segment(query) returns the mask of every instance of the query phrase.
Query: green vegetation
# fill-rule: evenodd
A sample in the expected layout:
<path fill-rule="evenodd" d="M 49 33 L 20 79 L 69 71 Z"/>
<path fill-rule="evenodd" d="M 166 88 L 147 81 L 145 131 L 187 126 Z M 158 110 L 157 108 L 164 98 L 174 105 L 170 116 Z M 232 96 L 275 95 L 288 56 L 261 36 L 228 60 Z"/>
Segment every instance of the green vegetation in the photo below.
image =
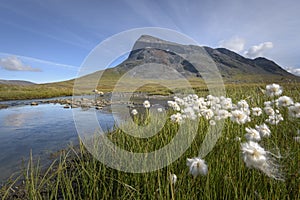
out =
<path fill-rule="evenodd" d="M 25 86 L 19 85 L 12 85 L 0 84 L 0 101 L 11 100 L 18 100 L 31 99 L 46 98 L 62 96 L 72 96 L 73 81 L 67 81 L 65 82 L 53 83 L 45 84 L 41 84 Z"/>
<path fill-rule="evenodd" d="M 60 82 L 43 84 L 29 85 L 25 86 L 21 85 L 14 85 L 0 84 L 0 101 L 11 100 L 33 99 L 57 97 L 62 96 L 70 96 L 73 94 L 74 80 Z M 126 92 L 131 86 L 134 87 L 139 84 L 144 82 L 144 80 L 134 79 L 123 80 L 117 89 L 115 87 L 123 74 L 119 72 L 114 71 L 114 69 L 108 69 L 103 72 L 101 71 L 79 78 L 76 82 L 80 82 L 81 88 L 78 95 L 85 94 L 92 94 L 91 88 L 97 87 L 98 91 L 109 92 L 116 90 L 122 92 Z M 224 83 L 229 87 L 238 85 L 241 86 L 258 85 L 263 86 L 268 83 L 279 82 L 285 85 L 297 84 L 300 79 L 295 79 L 293 80 L 281 78 L 277 76 L 265 75 L 263 77 L 251 75 L 242 75 L 228 79 L 224 78 Z M 167 95 L 172 92 L 169 88 L 156 84 L 147 84 L 139 88 L 135 92 L 145 92 L 151 95 Z M 188 80 L 195 91 L 202 91 L 207 90 L 206 84 L 201 78 L 189 78 Z M 164 84 L 168 84 L 179 90 L 184 89 L 185 85 L 182 85 L 180 81 L 172 81 L 164 81 Z M 157 83 L 157 80 L 153 80 L 154 83 Z"/>
<path fill-rule="evenodd" d="M 208 175 L 193 178 L 189 173 L 189 169 L 186 165 L 186 159 L 197 156 L 209 125 L 208 121 L 200 118 L 197 134 L 188 150 L 177 160 L 170 165 L 154 172 L 137 174 L 123 172 L 107 167 L 92 156 L 80 142 L 79 147 L 71 147 L 70 150 L 63 151 L 48 169 L 41 171 L 41 164 L 30 160 L 20 179 L 24 179 L 24 183 L 18 186 L 18 190 L 14 192 L 16 183 L 12 181 L 2 188 L 0 193 L 4 199 L 13 199 L 13 195 L 23 199 L 144 199 L 300 199 L 300 173 L 299 162 L 300 158 L 299 143 L 292 138 L 297 135 L 300 123 L 299 119 L 292 119 L 287 117 L 287 113 L 283 112 L 284 120 L 277 126 L 271 126 L 272 136 L 262 141 L 264 147 L 275 154 L 279 150 L 282 157 L 279 161 L 285 176 L 285 181 L 274 180 L 258 170 L 247 168 L 241 157 L 240 142 L 235 139 L 240 136 L 244 142 L 245 127 L 251 127 L 262 122 L 262 118 L 256 118 L 245 125 L 237 125 L 227 118 L 221 136 L 211 152 L 204 158 L 208 166 Z M 148 139 L 141 139 L 128 135 L 119 129 L 107 134 L 108 138 L 121 148 L 134 152 L 147 152 L 159 149 L 169 143 L 176 134 L 179 125 L 167 120 L 162 129 L 155 135 Z M 227 88 L 227 95 L 235 102 L 245 98 L 251 107 L 264 107 L 263 102 L 267 99 L 259 89 L 260 85 L 233 85 Z M 283 86 L 285 95 L 292 97 L 295 102 L 300 102 L 300 88 L 299 84 L 288 83 Z M 135 117 L 136 124 L 143 124 L 152 119 L 155 124 L 160 125 L 161 121 L 157 121 L 155 116 L 142 117 Z M 176 174 L 178 179 L 174 186 L 170 181 L 170 174 Z M 186 128 L 184 134 L 191 135 L 191 129 Z M 169 110 L 169 115 L 175 112 Z M 133 126 L 126 123 L 124 126 Z"/>

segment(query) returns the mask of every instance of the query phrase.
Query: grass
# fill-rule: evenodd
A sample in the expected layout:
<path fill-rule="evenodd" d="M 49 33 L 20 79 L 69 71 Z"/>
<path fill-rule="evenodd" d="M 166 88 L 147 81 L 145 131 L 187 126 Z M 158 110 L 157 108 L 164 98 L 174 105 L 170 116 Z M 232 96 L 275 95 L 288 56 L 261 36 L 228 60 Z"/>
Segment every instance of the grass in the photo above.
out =
<path fill-rule="evenodd" d="M 10 85 L 0 84 L 0 101 L 13 100 L 35 99 L 44 98 L 48 98 L 62 96 L 71 96 L 72 94 L 72 88 L 73 86 L 68 83 L 56 83 L 54 84 L 40 84 L 27 86 L 15 85 Z"/>
<path fill-rule="evenodd" d="M 82 77 L 75 80 L 74 79 L 60 82 L 52 83 L 29 85 L 30 86 L 0 84 L 0 101 L 10 100 L 33 99 L 46 98 L 62 96 L 71 96 L 73 92 L 74 83 L 80 83 L 78 87 L 79 89 L 74 91 L 79 95 L 86 94 L 92 94 L 92 90 L 96 87 L 99 91 L 110 92 L 114 90 L 121 92 L 127 91 L 129 87 L 134 87 L 141 83 L 145 83 L 145 79 L 141 80 L 133 78 L 129 78 L 125 80 L 116 88 L 116 85 L 120 79 L 124 74 L 124 72 L 118 72 L 113 69 L 107 69 L 104 71 L 99 71 Z M 263 75 L 265 76 L 249 75 L 242 74 L 244 75 L 237 75 L 229 79 L 223 78 L 226 85 L 235 87 L 237 85 L 241 86 L 258 85 L 263 85 L 267 83 L 280 82 L 287 84 L 292 84 L 299 83 L 299 78 L 290 79 L 279 76 Z M 147 84 L 141 87 L 133 88 L 139 92 L 145 92 L 154 95 L 167 95 L 172 93 L 171 89 L 166 87 L 166 85 L 181 90 L 186 88 L 185 79 L 184 80 L 160 81 L 164 84 Z M 187 79 L 195 91 L 207 90 L 206 83 L 201 79 L 196 77 Z M 157 79 L 153 82 L 157 83 Z"/>
<path fill-rule="evenodd" d="M 197 156 L 209 125 L 206 120 L 200 119 L 198 129 L 194 133 L 188 125 L 183 131 L 187 139 L 193 139 L 190 146 L 181 157 L 171 164 L 159 170 L 147 173 L 128 173 L 113 169 L 103 164 L 91 155 L 82 143 L 78 147 L 74 147 L 62 152 L 49 168 L 42 170 L 39 161 L 34 162 L 32 156 L 19 179 L 24 181 L 18 185 L 14 179 L 1 189 L 0 195 L 5 199 L 13 199 L 13 197 L 23 199 L 129 199 L 300 199 L 300 158 L 299 143 L 293 140 L 299 128 L 300 120 L 286 118 L 287 113 L 283 113 L 286 120 L 279 125 L 271 128 L 272 134 L 271 138 L 262 141 L 265 148 L 275 153 L 278 147 L 282 156 L 279 162 L 285 174 L 285 181 L 280 181 L 270 178 L 258 170 L 247 168 L 241 157 L 240 143 L 235 140 L 236 136 L 244 137 L 245 127 L 252 126 L 261 122 L 260 118 L 255 119 L 246 125 L 240 126 L 227 119 L 221 137 L 210 153 L 204 158 L 208 165 L 209 172 L 206 176 L 192 177 L 186 164 L 186 159 Z M 119 129 L 107 134 L 108 139 L 123 149 L 133 152 L 150 152 L 161 148 L 168 144 L 176 134 L 179 126 L 167 120 L 162 129 L 155 135 L 147 139 L 143 139 L 131 136 Z M 251 107 L 258 106 L 263 107 L 263 103 L 266 99 L 258 88 L 262 85 L 251 85 L 235 86 L 227 87 L 227 96 L 232 98 L 234 102 L 246 98 Z M 293 97 L 294 101 L 300 102 L 299 84 L 288 83 L 283 85 L 285 95 Z M 135 122 L 141 125 L 147 124 L 149 119 L 154 125 L 152 130 L 158 129 L 163 122 L 153 115 L 149 118 L 144 116 L 136 117 Z M 177 174 L 178 180 L 174 186 L 170 181 L 170 174 Z M 134 124 L 123 124 L 133 131 L 138 130 Z M 16 184 L 19 188 L 18 192 L 14 192 Z"/>

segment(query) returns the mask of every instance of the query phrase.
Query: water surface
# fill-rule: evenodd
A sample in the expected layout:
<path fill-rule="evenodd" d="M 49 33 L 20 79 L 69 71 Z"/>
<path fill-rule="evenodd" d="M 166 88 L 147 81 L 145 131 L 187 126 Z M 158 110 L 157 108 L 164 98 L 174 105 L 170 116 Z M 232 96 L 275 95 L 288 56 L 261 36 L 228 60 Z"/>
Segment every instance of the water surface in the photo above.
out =
<path fill-rule="evenodd" d="M 67 147 L 71 143 L 78 144 L 78 137 L 75 126 L 71 109 L 64 109 L 62 105 L 56 104 L 41 104 L 37 106 L 31 106 L 27 105 L 23 106 L 15 106 L 0 110 L 0 181 L 2 182 L 10 176 L 14 172 L 19 171 L 23 159 L 27 160 L 31 150 L 34 156 L 42 159 L 48 159 L 52 153 Z M 87 115 L 90 112 L 95 112 L 101 127 L 107 130 L 112 128 L 114 124 L 114 119 L 111 113 L 100 111 L 96 111 L 92 108 L 86 111 L 80 111 Z"/>

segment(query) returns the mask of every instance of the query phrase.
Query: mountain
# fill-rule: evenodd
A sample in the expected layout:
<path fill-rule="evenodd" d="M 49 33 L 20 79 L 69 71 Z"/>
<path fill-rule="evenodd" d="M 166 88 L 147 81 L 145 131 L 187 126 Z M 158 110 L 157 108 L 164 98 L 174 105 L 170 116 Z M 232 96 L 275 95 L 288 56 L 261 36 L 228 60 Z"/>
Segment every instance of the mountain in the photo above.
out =
<path fill-rule="evenodd" d="M 205 66 L 210 66 L 213 60 L 225 82 L 259 82 L 268 80 L 287 81 L 296 79 L 299 80 L 299 78 L 285 70 L 273 61 L 266 58 L 260 57 L 253 59 L 246 58 L 234 52 L 224 48 L 218 48 L 214 49 L 209 47 L 201 47 L 193 45 L 184 45 L 162 40 L 161 39 L 146 35 L 142 35 L 135 43 L 132 50 L 129 55 L 128 59 L 112 69 L 112 71 L 120 75 L 140 65 L 151 63 L 166 65 L 176 70 L 186 78 L 201 77 L 206 73 L 213 73 L 213 70 Z M 198 55 L 201 55 L 196 59 L 192 59 L 192 64 L 190 59 Z M 140 74 L 146 74 L 147 70 L 144 72 L 140 70 Z"/>
<path fill-rule="evenodd" d="M 0 79 L 0 84 L 13 85 L 19 85 L 23 86 L 34 85 L 35 83 L 27 81 L 19 80 L 6 80 Z"/>
<path fill-rule="evenodd" d="M 159 78 L 164 81 L 177 79 L 181 81 L 171 81 L 173 87 L 180 89 L 186 87 L 181 82 L 183 77 L 189 81 L 193 88 L 197 88 L 201 90 L 205 90 L 207 83 L 202 80 L 211 77 L 210 81 L 215 81 L 214 77 L 221 76 L 225 84 L 232 85 L 243 83 L 260 84 L 291 82 L 300 82 L 300 78 L 288 72 L 273 61 L 261 57 L 253 59 L 246 58 L 236 53 L 224 48 L 217 48 L 203 47 L 192 45 L 184 45 L 162 40 L 148 35 L 142 35 L 135 43 L 127 59 L 115 67 L 106 69 L 105 71 L 98 71 L 75 79 L 60 82 L 43 84 L 36 84 L 26 81 L 22 81 L 16 80 L 12 81 L 0 80 L 0 100 L 44 98 L 77 94 L 90 94 L 95 87 L 99 90 L 107 92 L 117 89 L 117 91 L 127 91 L 132 86 L 139 85 L 143 85 L 143 81 L 150 73 L 150 78 Z M 135 90 L 154 94 L 169 94 L 169 88 L 163 86 L 159 84 L 146 84 Z M 116 85 L 122 77 L 123 83 Z M 129 79 L 125 78 L 125 74 L 130 74 Z M 154 71 L 155 76 L 151 77 Z M 176 71 L 180 73 L 172 73 L 170 73 Z"/>

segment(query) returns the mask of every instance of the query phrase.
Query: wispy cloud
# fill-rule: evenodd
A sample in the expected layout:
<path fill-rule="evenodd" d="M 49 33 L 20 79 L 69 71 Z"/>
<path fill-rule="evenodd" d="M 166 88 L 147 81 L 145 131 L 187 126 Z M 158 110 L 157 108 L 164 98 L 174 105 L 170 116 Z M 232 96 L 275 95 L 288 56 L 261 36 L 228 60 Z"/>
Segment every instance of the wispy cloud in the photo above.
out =
<path fill-rule="evenodd" d="M 69 37 L 63 36 L 61 36 L 59 37 L 53 34 L 50 34 L 44 31 L 37 30 L 24 25 L 12 22 L 6 21 L 2 19 L 0 19 L 1 24 L 5 24 L 19 29 L 25 31 L 35 34 L 45 37 L 61 42 L 72 45 L 78 47 L 88 50 L 90 50 L 90 49 L 87 45 L 88 41 L 83 38 L 78 36 L 72 32 L 65 29 L 63 29 L 63 31 L 59 29 L 51 28 L 53 29 L 61 34 L 63 33 L 64 34 L 68 36 Z M 74 40 L 72 40 L 68 38 L 72 38 Z"/>
<path fill-rule="evenodd" d="M 25 65 L 18 57 L 14 56 L 7 56 L 9 57 L 1 58 L 0 59 L 0 67 L 6 70 L 13 71 L 24 71 L 39 72 L 42 70 L 38 68 L 34 68 L 28 65 Z"/>
<path fill-rule="evenodd" d="M 288 70 L 287 71 L 297 76 L 300 76 L 300 68 L 295 68 L 289 67 L 284 69 Z"/>
<path fill-rule="evenodd" d="M 234 51 L 238 53 L 244 50 L 245 43 L 245 39 L 242 38 L 237 36 L 235 36 L 227 40 L 223 40 L 219 42 L 219 46 Z"/>
<path fill-rule="evenodd" d="M 9 57 L 15 57 L 19 59 L 20 61 L 23 60 L 29 62 L 39 63 L 44 65 L 53 66 L 59 67 L 68 68 L 69 70 L 78 71 L 79 67 L 71 65 L 70 65 L 59 63 L 54 62 L 40 59 L 31 57 L 17 55 L 7 54 L 9 53 L 4 53 L 0 52 L 0 57 L 4 57 L 5 58 L 0 58 L 1 60 L 6 58 Z M 1 67 L 1 63 L 0 65 Z"/>
<path fill-rule="evenodd" d="M 258 57 L 263 56 L 264 53 L 268 50 L 273 48 L 273 43 L 271 42 L 265 42 L 261 43 L 259 45 L 255 45 L 249 48 L 244 54 L 249 57 L 251 58 L 255 58 Z"/>

